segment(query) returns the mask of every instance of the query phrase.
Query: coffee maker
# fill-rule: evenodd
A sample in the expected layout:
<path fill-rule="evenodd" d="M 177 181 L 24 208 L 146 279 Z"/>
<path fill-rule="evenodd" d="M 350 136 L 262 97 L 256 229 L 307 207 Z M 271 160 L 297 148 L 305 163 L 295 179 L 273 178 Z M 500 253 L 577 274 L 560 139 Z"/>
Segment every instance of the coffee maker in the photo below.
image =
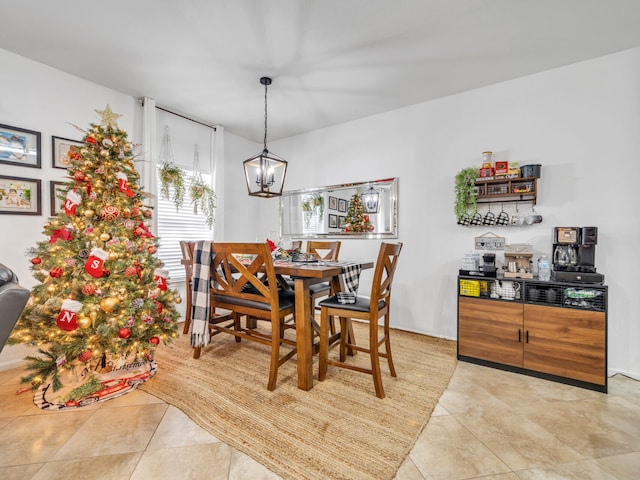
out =
<path fill-rule="evenodd" d="M 597 242 L 597 227 L 555 227 L 553 231 L 553 280 L 586 283 L 604 283 L 604 275 L 596 273 L 595 260 L 595 246 Z"/>

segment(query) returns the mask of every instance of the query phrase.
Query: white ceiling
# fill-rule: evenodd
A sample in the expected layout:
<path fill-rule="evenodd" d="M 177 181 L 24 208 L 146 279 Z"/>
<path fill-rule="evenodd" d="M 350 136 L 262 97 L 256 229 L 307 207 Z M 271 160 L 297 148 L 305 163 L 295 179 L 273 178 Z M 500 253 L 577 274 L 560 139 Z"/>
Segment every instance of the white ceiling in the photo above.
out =
<path fill-rule="evenodd" d="M 640 45 L 640 0 L 172 0 L 83 0 L 2 0 L 0 47 L 132 96 L 154 98 L 157 104 L 208 124 L 219 124 L 236 134 L 262 143 L 264 120 L 264 89 L 259 82 L 261 75 L 274 78 L 268 93 L 269 140 L 281 138 L 608 54 Z"/>

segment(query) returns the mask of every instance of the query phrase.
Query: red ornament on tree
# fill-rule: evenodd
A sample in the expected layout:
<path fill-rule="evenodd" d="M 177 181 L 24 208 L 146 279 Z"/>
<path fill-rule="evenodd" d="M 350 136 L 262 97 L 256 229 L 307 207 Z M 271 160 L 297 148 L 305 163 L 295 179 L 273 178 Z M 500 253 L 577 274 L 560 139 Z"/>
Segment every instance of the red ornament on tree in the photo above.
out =
<path fill-rule="evenodd" d="M 117 219 L 120 214 L 118 208 L 112 205 L 107 205 L 102 208 L 101 213 L 101 217 L 105 220 L 109 221 L 113 221 Z"/>
<path fill-rule="evenodd" d="M 155 246 L 149 246 L 147 249 L 150 254 L 152 254 L 156 253 L 157 249 Z"/>
<path fill-rule="evenodd" d="M 158 345 L 160 341 L 160 339 L 156 336 L 149 338 L 149 343 L 153 344 L 154 345 Z"/>
<path fill-rule="evenodd" d="M 86 362 L 90 360 L 92 357 L 92 351 L 87 349 L 88 350 L 85 350 L 78 355 L 78 360 L 82 362 Z"/>
<path fill-rule="evenodd" d="M 31 262 L 33 265 L 37 265 L 41 263 L 42 261 L 42 259 L 38 257 L 35 257 L 31 259 Z"/>
<path fill-rule="evenodd" d="M 50 273 L 50 276 L 54 278 L 58 278 L 62 276 L 63 275 L 63 271 L 60 267 L 56 267 L 52 269 L 51 269 L 49 273 Z"/>
<path fill-rule="evenodd" d="M 87 284 L 82 287 L 82 293 L 85 295 L 91 295 L 95 294 L 96 290 L 96 288 L 95 286 L 91 284 Z"/>
<path fill-rule="evenodd" d="M 128 328 L 120 328 L 118 332 L 118 337 L 125 339 L 129 338 L 130 334 L 130 329 Z"/>
<path fill-rule="evenodd" d="M 137 273 L 137 269 L 134 267 L 127 267 L 125 270 L 125 276 L 130 276 L 128 277 L 135 276 Z"/>

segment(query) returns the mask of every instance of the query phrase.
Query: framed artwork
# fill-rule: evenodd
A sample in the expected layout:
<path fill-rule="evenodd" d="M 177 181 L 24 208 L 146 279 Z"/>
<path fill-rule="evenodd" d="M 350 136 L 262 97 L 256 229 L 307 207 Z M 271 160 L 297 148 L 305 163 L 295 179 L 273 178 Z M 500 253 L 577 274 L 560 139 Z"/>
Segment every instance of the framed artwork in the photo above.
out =
<path fill-rule="evenodd" d="M 342 229 L 343 228 L 346 226 L 346 216 L 339 216 L 338 221 L 338 227 Z"/>
<path fill-rule="evenodd" d="M 55 216 L 64 211 L 64 200 L 60 199 L 58 195 L 63 195 L 66 189 L 67 184 L 65 182 L 57 181 L 50 181 L 50 198 L 51 216 Z"/>
<path fill-rule="evenodd" d="M 9 164 L 33 168 L 41 168 L 41 136 L 40 132 L 33 131 L 0 124 L 0 163 Z"/>
<path fill-rule="evenodd" d="M 329 209 L 332 210 L 337 210 L 337 197 L 329 196 Z"/>
<path fill-rule="evenodd" d="M 0 175 L 0 214 L 35 215 L 42 215 L 41 205 L 42 201 L 41 183 L 41 179 L 33 179 Z"/>
<path fill-rule="evenodd" d="M 343 199 L 339 199 L 338 207 L 338 211 L 341 212 L 346 212 L 347 210 L 347 200 Z"/>
<path fill-rule="evenodd" d="M 52 166 L 55 168 L 67 169 L 69 166 L 69 160 L 67 154 L 71 149 L 79 149 L 83 144 L 82 142 L 70 139 L 60 137 L 52 136 Z"/>
<path fill-rule="evenodd" d="M 329 214 L 329 228 L 337 228 L 338 226 L 337 215 L 333 214 Z"/>

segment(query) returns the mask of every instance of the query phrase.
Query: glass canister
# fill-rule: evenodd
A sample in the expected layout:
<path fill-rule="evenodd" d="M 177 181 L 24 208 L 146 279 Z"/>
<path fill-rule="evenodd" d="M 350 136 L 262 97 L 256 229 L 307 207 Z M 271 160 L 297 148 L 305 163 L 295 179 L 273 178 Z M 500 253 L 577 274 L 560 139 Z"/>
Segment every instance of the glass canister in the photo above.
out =
<path fill-rule="evenodd" d="M 482 168 L 492 168 L 493 166 L 493 153 L 490 151 L 486 151 L 482 153 Z"/>

